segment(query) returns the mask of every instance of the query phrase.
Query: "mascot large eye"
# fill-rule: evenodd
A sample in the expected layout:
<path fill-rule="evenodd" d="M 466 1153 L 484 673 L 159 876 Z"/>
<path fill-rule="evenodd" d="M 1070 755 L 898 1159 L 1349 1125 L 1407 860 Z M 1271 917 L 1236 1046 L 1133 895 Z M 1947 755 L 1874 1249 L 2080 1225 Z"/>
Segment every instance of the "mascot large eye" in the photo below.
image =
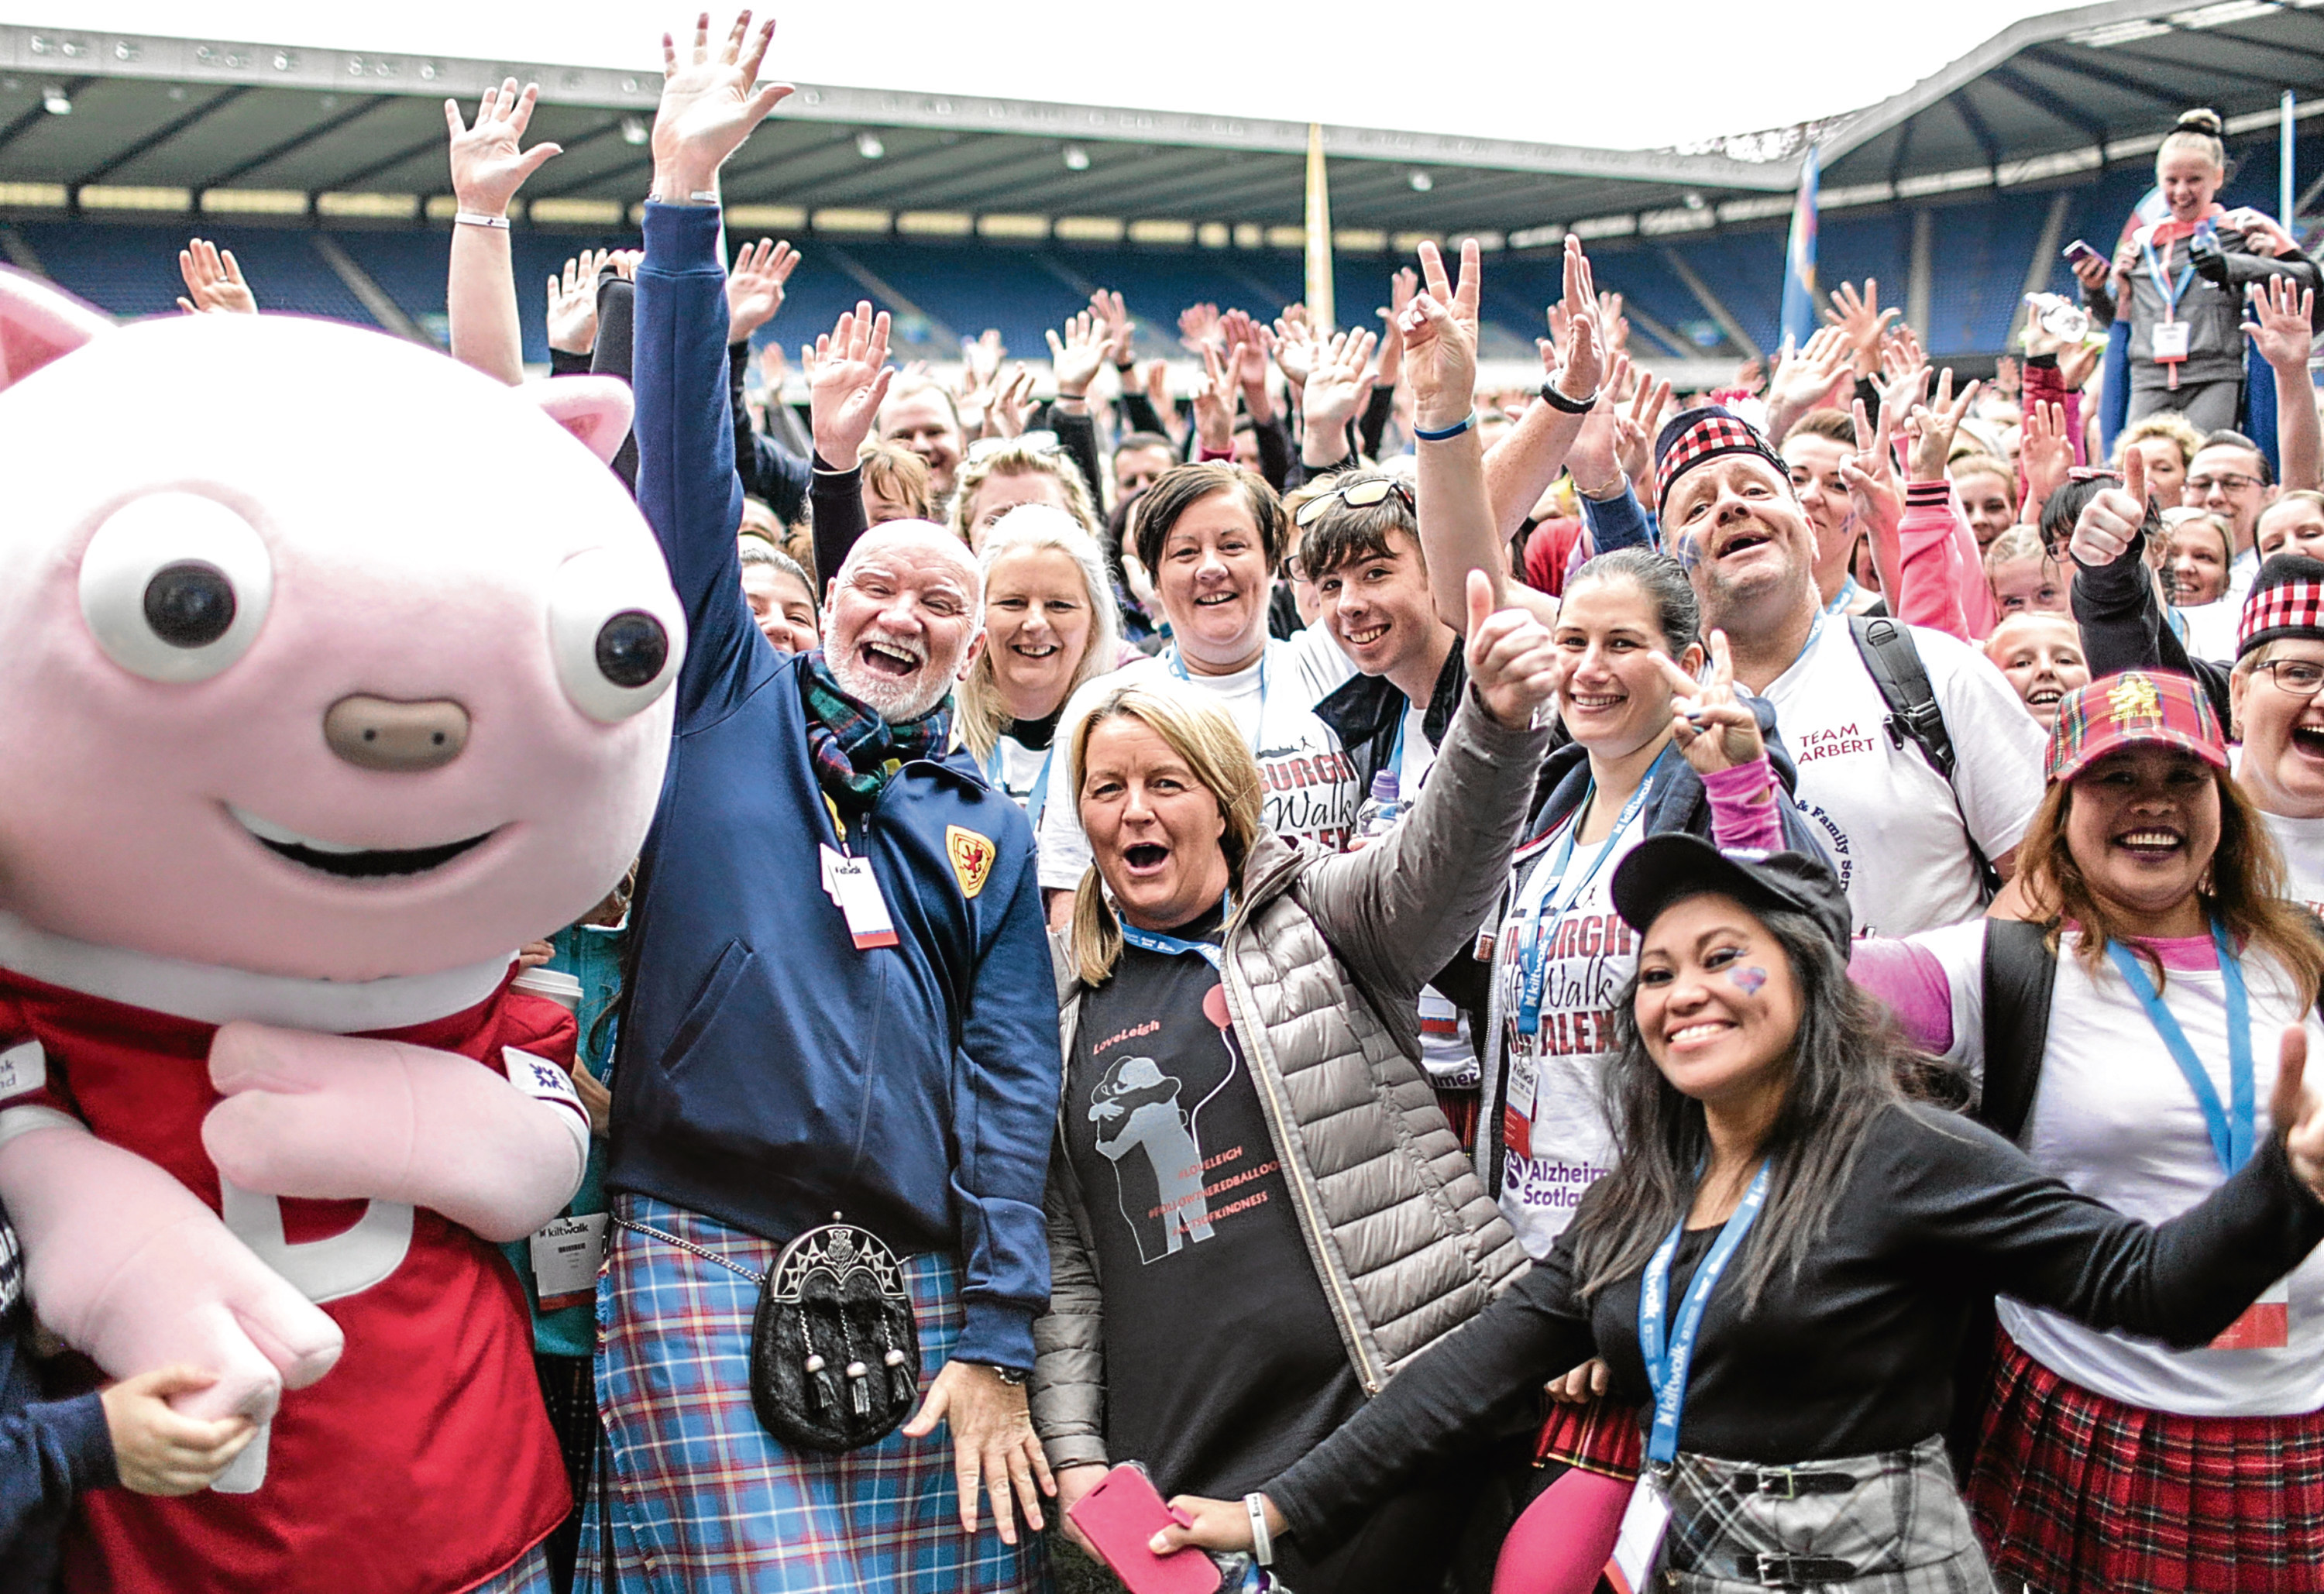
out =
<path fill-rule="evenodd" d="M 682 627 L 660 573 L 608 549 L 595 549 L 567 559 L 554 577 L 549 605 L 549 643 L 558 678 L 567 696 L 585 715 L 604 723 L 616 723 L 650 705 L 674 680 L 682 647 Z"/>
<path fill-rule="evenodd" d="M 162 491 L 124 503 L 97 529 L 82 557 L 78 591 L 84 620 L 99 646 L 115 664 L 146 679 L 168 683 L 195 683 L 218 674 L 243 657 L 263 624 L 271 601 L 272 569 L 268 546 L 250 524 L 217 500 L 192 493 Z"/>

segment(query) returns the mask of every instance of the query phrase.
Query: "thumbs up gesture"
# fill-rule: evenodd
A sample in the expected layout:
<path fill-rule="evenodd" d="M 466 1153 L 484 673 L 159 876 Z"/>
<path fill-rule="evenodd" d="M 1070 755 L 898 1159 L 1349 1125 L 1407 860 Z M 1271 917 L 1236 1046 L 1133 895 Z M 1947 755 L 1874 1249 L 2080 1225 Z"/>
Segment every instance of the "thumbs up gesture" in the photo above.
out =
<path fill-rule="evenodd" d="M 2283 1138 L 2293 1173 L 2316 1198 L 2324 1201 L 2324 1103 L 2304 1086 L 2309 1038 L 2303 1027 L 2295 1024 L 2282 1030 L 2280 1045 L 2279 1069 L 2270 1105 L 2271 1119 Z"/>
<path fill-rule="evenodd" d="M 1536 710 L 1553 696 L 1564 675 L 1551 632 L 1522 607 L 1496 609 L 1492 581 L 1483 569 L 1471 569 L 1467 579 L 1468 620 L 1466 661 L 1470 678 L 1496 720 L 1512 731 L 1533 727 Z"/>
<path fill-rule="evenodd" d="M 2083 508 L 2074 528 L 2070 545 L 2070 555 L 2079 565 L 2096 567 L 2112 564 L 2139 540 L 2148 511 L 2144 457 L 2138 448 L 2125 450 L 2123 487 L 2101 490 Z"/>

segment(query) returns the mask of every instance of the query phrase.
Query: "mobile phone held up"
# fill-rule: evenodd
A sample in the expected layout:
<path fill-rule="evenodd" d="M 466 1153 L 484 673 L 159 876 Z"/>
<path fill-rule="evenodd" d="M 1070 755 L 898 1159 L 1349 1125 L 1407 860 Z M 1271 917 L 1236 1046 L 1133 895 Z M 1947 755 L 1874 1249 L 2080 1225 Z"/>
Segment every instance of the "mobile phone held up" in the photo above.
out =
<path fill-rule="evenodd" d="M 1143 1468 L 1133 1461 L 1115 1465 L 1096 1486 L 1068 1509 L 1068 1517 L 1131 1594 L 1218 1594 L 1222 1580 L 1219 1567 L 1201 1549 L 1187 1547 L 1161 1557 L 1150 1551 L 1150 1540 L 1163 1527 L 1182 1525 L 1161 1497 Z"/>
<path fill-rule="evenodd" d="M 2106 257 L 2102 256 L 2086 241 L 2077 238 L 2067 244 L 2062 251 L 2062 257 L 2070 264 L 2080 264 L 2085 260 L 2094 261 L 2102 265 L 2107 263 Z"/>

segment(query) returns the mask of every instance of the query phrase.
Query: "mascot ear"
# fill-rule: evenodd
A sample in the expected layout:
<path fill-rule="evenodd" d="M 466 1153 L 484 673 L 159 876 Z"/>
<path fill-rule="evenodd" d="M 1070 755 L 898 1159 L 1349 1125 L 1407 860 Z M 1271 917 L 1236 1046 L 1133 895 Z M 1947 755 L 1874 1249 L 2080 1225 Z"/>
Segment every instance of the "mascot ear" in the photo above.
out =
<path fill-rule="evenodd" d="M 632 428 L 632 401 L 629 386 L 616 378 L 588 375 L 564 377 L 525 384 L 517 392 L 539 404 L 544 412 L 571 433 L 604 462 L 611 463 Z"/>
<path fill-rule="evenodd" d="M 47 282 L 16 271 L 0 266 L 0 389 L 11 385 L 62 355 L 73 352 L 96 336 L 114 329 L 111 318 Z"/>

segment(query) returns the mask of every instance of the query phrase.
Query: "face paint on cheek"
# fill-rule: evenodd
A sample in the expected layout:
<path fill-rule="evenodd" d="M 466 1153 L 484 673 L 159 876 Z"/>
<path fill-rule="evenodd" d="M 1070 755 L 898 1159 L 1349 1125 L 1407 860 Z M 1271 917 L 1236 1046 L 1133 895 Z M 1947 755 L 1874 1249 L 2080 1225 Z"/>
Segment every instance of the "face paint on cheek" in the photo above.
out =
<path fill-rule="evenodd" d="M 1675 556 L 1683 569 L 1692 573 L 1701 562 L 1701 541 L 1699 534 L 1690 531 L 1681 535 L 1674 549 Z"/>
<path fill-rule="evenodd" d="M 1754 966 L 1729 970 L 1729 976 L 1731 981 L 1747 995 L 1756 995 L 1768 980 L 1766 969 Z"/>

